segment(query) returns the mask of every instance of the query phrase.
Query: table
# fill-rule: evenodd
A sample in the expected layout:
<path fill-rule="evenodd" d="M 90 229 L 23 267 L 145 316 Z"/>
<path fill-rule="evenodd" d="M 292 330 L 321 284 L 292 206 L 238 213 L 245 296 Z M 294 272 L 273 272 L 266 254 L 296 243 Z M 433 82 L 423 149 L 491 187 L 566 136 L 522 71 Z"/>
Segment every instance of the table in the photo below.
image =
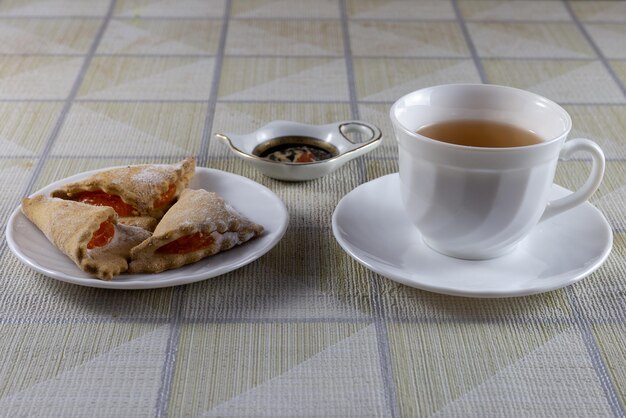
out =
<path fill-rule="evenodd" d="M 565 1 L 197 0 L 163 1 L 136 0 L 30 1 L 11 0 L 0 3 L 0 219 L 3 228 L 20 198 L 53 181 L 82 171 L 121 164 L 174 162 L 195 154 L 200 165 L 244 175 L 272 189 L 288 206 L 291 224 L 283 240 L 267 255 L 238 271 L 191 285 L 143 291 L 102 290 L 61 283 L 31 271 L 13 256 L 2 237 L 0 256 L 0 415 L 9 417 L 346 416 L 624 416 L 626 408 L 626 136 L 626 1 Z M 397 170 L 397 150 L 387 113 L 391 103 L 401 95 L 424 86 L 456 82 L 480 82 L 511 85 L 542 94 L 562 104 L 574 117 L 573 137 L 588 136 L 600 144 L 608 159 L 605 180 L 592 200 L 614 227 L 614 248 L 607 262 L 591 276 L 568 288 L 530 297 L 484 300 L 445 296 L 402 286 L 365 269 L 344 253 L 335 241 L 329 224 L 335 206 L 343 196 L 358 185 Z M 379 125 L 385 136 L 381 147 L 323 179 L 299 184 L 270 180 L 243 163 L 212 137 L 215 132 L 249 132 L 274 118 L 316 123 L 359 118 Z M 566 188 L 575 189 L 586 177 L 588 161 L 577 159 L 560 163 L 555 180 Z"/>

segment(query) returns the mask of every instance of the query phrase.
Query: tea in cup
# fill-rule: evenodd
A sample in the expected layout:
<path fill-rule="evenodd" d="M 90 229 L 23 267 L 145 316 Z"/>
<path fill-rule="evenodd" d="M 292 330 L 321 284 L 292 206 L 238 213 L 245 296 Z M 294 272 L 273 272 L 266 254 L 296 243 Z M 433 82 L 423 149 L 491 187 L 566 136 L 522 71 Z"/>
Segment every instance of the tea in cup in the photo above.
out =
<path fill-rule="evenodd" d="M 391 109 L 390 114 L 399 148 L 399 168 L 401 196 L 406 213 L 419 230 L 426 244 L 435 250 L 449 256 L 466 259 L 485 259 L 497 257 L 510 252 L 538 223 L 583 203 L 595 192 L 603 177 L 605 162 L 603 152 L 595 143 L 587 139 L 566 140 L 572 126 L 570 115 L 556 103 L 533 93 L 505 86 L 474 84 L 454 84 L 430 87 L 407 94 L 395 102 Z M 548 201 L 559 157 L 566 158 L 579 150 L 588 153 L 592 159 L 592 169 L 588 179 L 578 190 L 562 198 Z"/>

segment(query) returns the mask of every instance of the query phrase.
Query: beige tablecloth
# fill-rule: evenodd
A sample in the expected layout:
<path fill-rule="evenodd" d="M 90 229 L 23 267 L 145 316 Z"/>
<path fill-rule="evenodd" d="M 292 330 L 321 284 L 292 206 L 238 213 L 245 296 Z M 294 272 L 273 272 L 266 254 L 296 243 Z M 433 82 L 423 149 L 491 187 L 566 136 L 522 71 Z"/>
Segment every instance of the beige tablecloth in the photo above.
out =
<path fill-rule="evenodd" d="M 626 397 L 626 260 L 626 1 L 551 1 L 209 0 L 152 1 L 146 0 L 8 0 L 0 2 L 0 220 L 3 228 L 21 198 L 58 179 L 87 170 L 122 164 L 174 162 L 187 155 L 197 155 L 198 164 L 246 176 L 270 188 L 288 205 L 291 223 L 283 240 L 264 257 L 239 270 L 209 280 L 173 288 L 133 291 L 102 290 L 62 283 L 30 270 L 9 251 L 3 235 L 0 253 L 0 416 L 82 417 L 209 416 L 586 416 L 624 416 Z M 614 228 L 614 248 L 605 265 L 571 287 L 531 297 L 485 300 L 444 296 L 399 285 L 360 266 L 337 245 L 329 225 L 337 202 L 356 186 L 397 170 L 397 150 L 388 118 L 389 105 L 403 94 L 424 86 L 456 82 L 481 82 L 511 85 L 542 94 L 562 104 L 574 116 L 573 136 L 590 137 L 600 144 L 608 158 L 605 181 L 592 199 Z M 276 118 L 317 124 L 360 118 L 379 125 L 385 136 L 381 147 L 330 175 L 312 182 L 288 183 L 268 179 L 242 162 L 211 136 L 216 132 L 249 132 Z M 588 161 L 577 159 L 559 164 L 556 181 L 571 190 L 579 186 L 587 175 Z"/>

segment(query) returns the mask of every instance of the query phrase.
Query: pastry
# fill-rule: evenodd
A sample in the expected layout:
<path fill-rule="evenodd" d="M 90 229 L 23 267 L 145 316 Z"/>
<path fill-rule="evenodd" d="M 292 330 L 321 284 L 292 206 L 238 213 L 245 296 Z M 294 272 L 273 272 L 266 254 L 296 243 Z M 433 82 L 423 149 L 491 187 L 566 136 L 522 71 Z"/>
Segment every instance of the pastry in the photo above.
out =
<path fill-rule="evenodd" d="M 128 272 L 135 273 L 150 272 L 155 273 L 189 264 L 239 245 L 263 233 L 263 227 L 245 218 L 216 194 L 205 190 L 197 190 L 185 189 L 179 199 L 169 210 L 161 220 L 150 238 L 131 250 L 131 261 Z"/>
<path fill-rule="evenodd" d="M 151 236 L 150 232 L 138 227 L 123 225 L 117 223 L 118 214 L 110 207 L 104 206 L 94 206 L 69 200 L 65 200 L 38 195 L 32 198 L 23 198 L 22 203 L 22 211 L 30 221 L 34 223 L 54 245 L 71 259 L 82 270 L 104 280 L 111 280 L 113 276 L 117 275 L 126 271 L 128 267 L 128 260 L 131 249 Z"/>
<path fill-rule="evenodd" d="M 126 217 L 118 217 L 118 223 L 130 226 L 134 226 L 142 228 L 148 231 L 153 232 L 158 223 L 158 220 L 152 217 L 148 216 L 130 216 Z"/>
<path fill-rule="evenodd" d="M 156 223 L 172 205 L 189 183 L 195 171 L 195 159 L 191 157 L 176 164 L 168 165 L 146 164 L 116 168 L 100 172 L 80 181 L 67 184 L 61 188 L 53 191 L 51 196 L 67 200 L 73 200 L 97 206 L 110 206 L 116 211 L 120 218 L 119 222 L 134 225 L 153 227 Z M 156 219 L 152 221 L 146 218 L 138 220 L 134 217 L 148 217 Z"/>

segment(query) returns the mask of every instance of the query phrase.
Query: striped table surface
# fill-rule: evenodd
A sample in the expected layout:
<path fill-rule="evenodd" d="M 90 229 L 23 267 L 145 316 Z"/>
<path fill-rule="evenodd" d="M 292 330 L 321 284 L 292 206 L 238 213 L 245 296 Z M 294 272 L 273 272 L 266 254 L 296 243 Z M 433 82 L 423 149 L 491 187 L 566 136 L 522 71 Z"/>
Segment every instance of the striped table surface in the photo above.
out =
<path fill-rule="evenodd" d="M 376 0 L 9 0 L 0 2 L 0 219 L 3 229 L 21 198 L 52 182 L 83 171 L 124 164 L 171 163 L 195 154 L 199 165 L 245 176 L 273 190 L 289 209 L 289 230 L 277 246 L 259 260 L 226 275 L 184 286 L 134 291 L 96 289 L 59 282 L 28 269 L 9 250 L 3 234 L 0 244 L 0 417 L 403 416 L 479 417 L 490 416 L 625 416 L 626 405 L 626 1 Z M 459 82 L 504 84 L 536 92 L 562 104 L 575 120 L 572 136 L 593 138 L 607 156 L 606 177 L 591 201 L 607 218 L 614 231 L 613 251 L 604 265 L 585 279 L 564 289 L 528 297 L 483 300 L 439 295 L 400 285 L 362 267 L 339 247 L 330 229 L 333 210 L 342 197 L 361 184 L 398 170 L 397 149 L 388 117 L 389 106 L 403 94 L 422 87 Z M 267 178 L 234 156 L 212 136 L 217 132 L 249 132 L 276 118 L 317 124 L 358 118 L 378 125 L 384 133 L 383 145 L 332 174 L 311 182 L 287 183 Z M 556 183 L 575 190 L 588 175 L 588 161 L 576 158 L 558 165 Z"/>

